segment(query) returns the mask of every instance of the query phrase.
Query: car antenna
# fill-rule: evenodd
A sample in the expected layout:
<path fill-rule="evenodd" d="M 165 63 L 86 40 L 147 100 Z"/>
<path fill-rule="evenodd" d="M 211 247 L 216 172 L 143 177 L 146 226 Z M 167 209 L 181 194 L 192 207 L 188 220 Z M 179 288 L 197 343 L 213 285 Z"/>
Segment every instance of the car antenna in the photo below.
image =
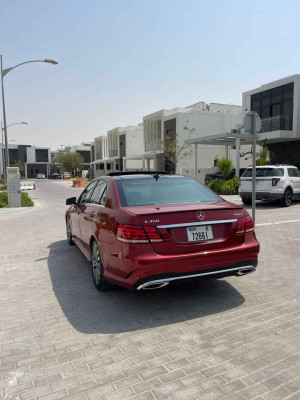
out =
<path fill-rule="evenodd" d="M 153 175 L 153 176 L 157 182 L 158 178 L 159 180 L 159 174 L 157 170 L 156 174 Z"/>

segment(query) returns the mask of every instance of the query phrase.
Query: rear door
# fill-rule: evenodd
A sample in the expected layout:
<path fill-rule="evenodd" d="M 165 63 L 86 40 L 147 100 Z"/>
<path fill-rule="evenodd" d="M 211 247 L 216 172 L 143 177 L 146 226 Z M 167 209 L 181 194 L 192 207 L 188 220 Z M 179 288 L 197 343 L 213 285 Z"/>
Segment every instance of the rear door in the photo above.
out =
<path fill-rule="evenodd" d="M 299 170 L 296 168 L 288 168 L 288 174 L 293 185 L 293 190 L 295 194 L 300 194 L 300 170 Z"/>
<path fill-rule="evenodd" d="M 97 183 L 97 181 L 92 181 L 82 193 L 78 200 L 78 204 L 75 204 L 72 209 L 70 213 L 71 217 L 70 222 L 71 220 L 71 227 L 72 235 L 74 235 L 81 243 L 81 235 L 80 222 L 81 216 L 85 213 L 89 199 L 90 196 L 93 190 Z"/>
<path fill-rule="evenodd" d="M 128 207 L 128 211 L 130 211 L 137 215 L 140 221 L 143 226 L 156 226 L 164 241 L 151 242 L 153 249 L 159 254 L 181 254 L 228 247 L 240 244 L 244 240 L 243 235 L 236 234 L 237 219 L 244 216 L 243 208 L 224 201 L 204 204 L 187 204 L 151 206 L 133 207 Z"/>
<path fill-rule="evenodd" d="M 91 195 L 88 200 L 84 213 L 82 213 L 80 220 L 80 226 L 82 242 L 84 247 L 87 252 L 89 252 L 90 246 L 90 240 L 93 233 L 97 230 L 96 225 L 97 223 L 101 223 L 102 216 L 102 212 L 104 207 L 106 196 L 104 196 L 105 191 L 106 193 L 107 183 L 103 180 L 99 180 L 97 185 L 95 186 Z"/>

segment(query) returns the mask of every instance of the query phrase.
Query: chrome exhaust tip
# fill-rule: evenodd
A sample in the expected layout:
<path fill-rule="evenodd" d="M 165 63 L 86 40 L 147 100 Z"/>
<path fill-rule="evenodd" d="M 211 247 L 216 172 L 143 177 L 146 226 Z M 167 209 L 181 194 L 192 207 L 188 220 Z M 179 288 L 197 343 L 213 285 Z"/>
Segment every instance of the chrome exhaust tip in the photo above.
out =
<path fill-rule="evenodd" d="M 148 282 L 146 283 L 141 285 L 136 289 L 139 290 L 153 290 L 162 288 L 168 285 L 170 283 L 168 282 Z"/>
<path fill-rule="evenodd" d="M 248 269 L 244 269 L 237 271 L 236 275 L 239 276 L 243 276 L 251 273 L 256 271 L 256 268 L 246 268 Z"/>

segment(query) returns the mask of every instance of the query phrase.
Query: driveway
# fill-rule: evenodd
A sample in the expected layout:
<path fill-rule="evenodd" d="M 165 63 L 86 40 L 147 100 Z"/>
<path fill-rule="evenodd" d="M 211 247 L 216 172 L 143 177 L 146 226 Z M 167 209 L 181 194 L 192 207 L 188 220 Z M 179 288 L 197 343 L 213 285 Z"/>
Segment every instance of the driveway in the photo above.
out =
<path fill-rule="evenodd" d="M 261 244 L 261 254 L 257 272 L 247 276 L 165 288 L 161 290 L 138 293 L 119 288 L 101 294 L 93 286 L 89 263 L 77 248 L 68 246 L 65 237 L 64 211 L 65 198 L 78 195 L 80 190 L 70 187 L 65 182 L 37 181 L 37 190 L 31 193 L 37 205 L 34 209 L 5 212 L 0 209 L 0 317 L 0 387 L 3 399 L 70 399 L 131 400 L 170 399 L 187 400 L 300 399 L 300 202 L 286 209 L 270 205 L 258 205 L 256 234 Z"/>

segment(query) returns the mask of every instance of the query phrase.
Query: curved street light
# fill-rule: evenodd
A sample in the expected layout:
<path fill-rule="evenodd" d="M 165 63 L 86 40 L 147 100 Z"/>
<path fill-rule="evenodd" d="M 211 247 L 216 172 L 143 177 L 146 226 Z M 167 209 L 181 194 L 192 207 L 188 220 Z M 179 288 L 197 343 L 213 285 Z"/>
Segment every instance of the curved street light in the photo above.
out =
<path fill-rule="evenodd" d="M 59 64 L 58 63 L 57 61 L 51 59 L 37 60 L 26 61 L 9 68 L 3 69 L 3 58 L 1 54 L 0 58 L 1 64 L 1 74 L 2 94 L 3 118 L 4 127 L 5 145 L 5 162 L 7 167 L 8 165 L 8 149 L 7 130 L 6 119 L 5 106 L 4 89 L 3 80 L 4 76 L 12 70 L 16 68 L 25 64 L 38 62 L 42 62 L 49 63 L 55 65 Z M 7 179 L 6 173 L 6 169 L 5 172 L 5 176 Z"/>
<path fill-rule="evenodd" d="M 22 65 L 30 63 L 39 62 L 52 63 L 50 64 L 57 65 L 58 63 L 58 62 L 54 60 L 50 59 L 45 59 L 43 60 L 36 60 L 28 61 L 21 63 L 9 68 L 5 69 L 2 70 L 2 76 L 4 77 L 7 73 L 16 68 Z"/>
<path fill-rule="evenodd" d="M 18 122 L 14 123 L 7 125 L 7 128 L 13 125 L 22 124 L 29 124 L 26 122 Z M 4 129 L 3 127 L 2 129 Z"/>

